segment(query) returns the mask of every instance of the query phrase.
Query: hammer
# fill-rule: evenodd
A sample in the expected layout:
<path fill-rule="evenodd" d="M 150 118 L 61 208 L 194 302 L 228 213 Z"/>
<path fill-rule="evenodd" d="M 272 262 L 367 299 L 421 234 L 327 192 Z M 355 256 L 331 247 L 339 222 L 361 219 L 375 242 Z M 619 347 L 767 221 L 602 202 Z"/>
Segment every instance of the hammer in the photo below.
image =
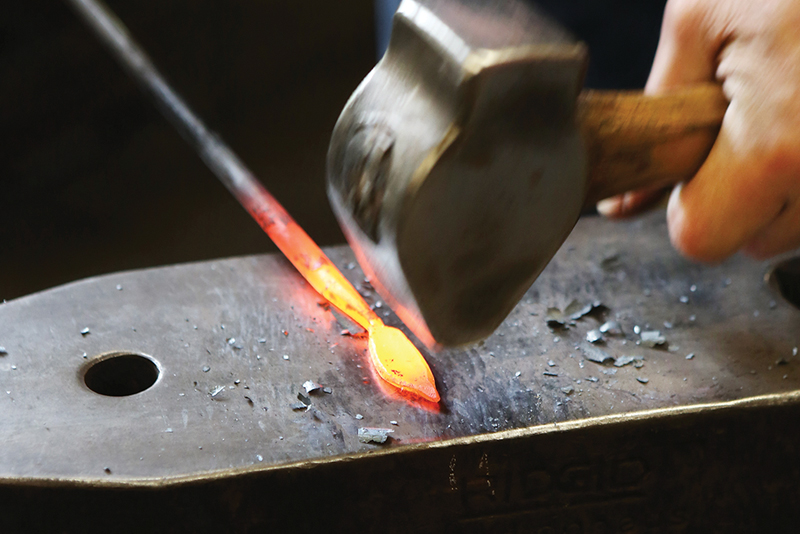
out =
<path fill-rule="evenodd" d="M 581 91 L 588 58 L 587 48 L 525 1 L 478 0 L 403 0 L 394 18 L 388 52 L 350 97 L 335 126 L 327 158 L 327 188 L 332 207 L 352 248 L 375 288 L 409 327 L 426 345 L 464 345 L 490 335 L 512 310 L 567 238 L 584 207 L 604 198 L 637 188 L 669 185 L 691 178 L 705 159 L 718 133 L 728 102 L 718 85 L 707 84 L 660 96 L 645 96 L 641 92 Z M 691 138 L 696 151 L 676 150 Z"/>

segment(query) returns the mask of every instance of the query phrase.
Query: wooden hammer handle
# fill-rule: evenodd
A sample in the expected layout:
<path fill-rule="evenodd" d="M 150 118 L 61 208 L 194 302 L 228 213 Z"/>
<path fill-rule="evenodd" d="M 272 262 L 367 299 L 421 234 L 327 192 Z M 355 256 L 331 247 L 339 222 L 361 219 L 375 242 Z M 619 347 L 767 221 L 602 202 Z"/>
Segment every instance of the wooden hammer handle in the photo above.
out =
<path fill-rule="evenodd" d="M 587 205 L 593 204 L 602 199 L 628 191 L 646 187 L 668 186 L 690 178 L 696 173 L 708 154 L 715 140 L 729 102 L 718 85 L 708 83 L 661 95 L 646 96 L 641 92 L 596 91 L 586 90 L 579 96 L 578 119 L 588 153 L 589 177 Z"/>

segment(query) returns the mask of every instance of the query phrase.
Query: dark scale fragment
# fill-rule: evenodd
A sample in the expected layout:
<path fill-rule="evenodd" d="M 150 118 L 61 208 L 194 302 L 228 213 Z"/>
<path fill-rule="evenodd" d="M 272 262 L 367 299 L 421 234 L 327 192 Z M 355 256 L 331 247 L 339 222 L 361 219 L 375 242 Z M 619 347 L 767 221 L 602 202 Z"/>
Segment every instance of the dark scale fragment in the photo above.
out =
<path fill-rule="evenodd" d="M 574 300 L 566 307 L 564 314 L 573 320 L 577 320 L 589 314 L 598 309 L 602 308 L 603 304 L 599 300 L 583 305 Z"/>
<path fill-rule="evenodd" d="M 638 361 L 642 361 L 644 359 L 643 356 L 633 355 L 635 356 L 621 356 L 616 359 L 614 363 L 614 367 L 622 367 Z"/>
<path fill-rule="evenodd" d="M 546 312 L 545 319 L 548 326 L 552 328 L 560 327 L 564 327 L 567 321 L 566 317 L 563 314 L 560 309 L 553 307 L 549 307 Z"/>
<path fill-rule="evenodd" d="M 598 348 L 594 347 L 590 345 L 583 345 L 581 348 L 586 358 L 594 363 L 603 364 L 614 360 L 614 357 L 602 350 Z"/>
<path fill-rule="evenodd" d="M 603 257 L 600 262 L 600 267 L 604 270 L 612 270 L 621 267 L 620 255 L 617 253 L 612 253 Z"/>
<path fill-rule="evenodd" d="M 599 331 L 604 334 L 613 335 L 622 335 L 623 333 L 620 324 L 616 321 L 608 321 L 599 327 Z"/>
<path fill-rule="evenodd" d="M 666 338 L 662 335 L 660 331 L 641 331 L 641 343 L 646 346 L 653 348 L 659 345 L 663 345 L 666 341 Z"/>
<path fill-rule="evenodd" d="M 308 394 L 315 392 L 322 389 L 324 387 L 323 386 L 310 380 L 306 380 L 308 381 L 304 382 L 303 387 Z"/>
<path fill-rule="evenodd" d="M 586 336 L 586 340 L 591 343 L 598 343 L 604 341 L 603 334 L 598 329 L 594 329 L 587 332 Z"/>
<path fill-rule="evenodd" d="M 566 307 L 563 312 L 564 315 L 572 319 L 577 319 L 581 317 L 590 311 L 591 311 L 591 305 L 587 306 L 583 305 L 578 301 L 573 299 Z"/>
<path fill-rule="evenodd" d="M 385 444 L 389 439 L 389 434 L 393 433 L 393 429 L 366 427 L 358 428 L 358 438 L 361 443 L 370 443 Z"/>

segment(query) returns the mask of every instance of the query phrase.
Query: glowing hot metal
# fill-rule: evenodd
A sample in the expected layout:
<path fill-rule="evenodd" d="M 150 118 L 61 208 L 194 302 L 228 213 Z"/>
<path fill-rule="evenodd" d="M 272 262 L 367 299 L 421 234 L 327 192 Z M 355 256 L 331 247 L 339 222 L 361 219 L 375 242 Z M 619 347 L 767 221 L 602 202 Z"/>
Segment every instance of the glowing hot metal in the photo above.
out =
<path fill-rule="evenodd" d="M 316 244 L 288 214 L 222 140 L 207 128 L 165 81 L 146 54 L 108 7 L 98 0 L 66 0 L 96 33 L 128 72 L 154 100 L 166 117 L 189 143 L 193 145 L 208 166 L 258 223 L 315 290 L 368 332 L 370 359 L 378 375 L 393 386 L 433 402 L 438 402 L 440 398 L 429 366 L 417 349 L 403 333 L 395 328 L 386 326 Z"/>
<path fill-rule="evenodd" d="M 371 363 L 380 377 L 394 386 L 433 402 L 440 400 L 432 373 L 425 359 L 402 331 L 384 324 L 356 290 L 315 243 L 289 215 L 281 205 L 259 183 L 252 183 L 249 191 L 244 192 L 237 188 L 232 192 L 299 272 L 319 294 L 367 331 L 369 338 L 369 352 Z"/>

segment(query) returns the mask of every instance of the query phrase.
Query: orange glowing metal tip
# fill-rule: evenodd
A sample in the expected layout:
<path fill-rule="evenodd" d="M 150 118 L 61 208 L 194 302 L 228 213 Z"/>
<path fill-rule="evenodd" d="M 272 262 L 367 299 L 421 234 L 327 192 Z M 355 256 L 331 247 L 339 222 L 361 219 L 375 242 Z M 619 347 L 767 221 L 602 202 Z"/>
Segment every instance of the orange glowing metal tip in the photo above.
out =
<path fill-rule="evenodd" d="M 242 204 L 255 219 L 278 247 L 314 289 L 332 304 L 367 331 L 370 360 L 375 370 L 382 379 L 401 390 L 409 392 L 429 401 L 437 403 L 440 399 L 431 370 L 422 355 L 402 331 L 384 324 L 356 290 L 315 243 L 263 187 L 258 186 L 253 193 L 239 199 Z"/>
<path fill-rule="evenodd" d="M 421 354 L 401 331 L 385 325 L 316 244 L 288 214 L 275 198 L 270 195 L 250 171 L 215 133 L 211 132 L 172 89 L 122 23 L 101 0 L 67 0 L 149 96 L 153 98 L 163 114 L 195 149 L 212 171 L 258 223 L 314 289 L 368 332 L 370 359 L 380 377 L 401 390 L 410 392 L 430 401 L 439 402 L 439 397 L 431 371 Z"/>

